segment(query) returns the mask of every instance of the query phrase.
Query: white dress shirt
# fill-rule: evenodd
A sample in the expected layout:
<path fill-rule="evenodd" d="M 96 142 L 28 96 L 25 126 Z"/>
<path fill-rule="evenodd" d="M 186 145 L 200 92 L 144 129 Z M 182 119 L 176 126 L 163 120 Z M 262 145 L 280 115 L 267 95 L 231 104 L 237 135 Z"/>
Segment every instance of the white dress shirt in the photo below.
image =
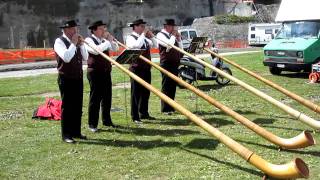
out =
<path fill-rule="evenodd" d="M 98 45 L 96 45 L 92 39 L 91 37 L 87 37 L 85 40 L 90 46 L 95 47 L 99 50 L 103 52 L 104 51 L 109 50 L 114 51 L 118 51 L 119 49 L 119 47 L 117 43 L 113 41 L 111 42 L 103 38 L 101 39 L 97 37 L 93 34 L 92 33 L 92 37 L 100 44 Z M 96 55 L 100 54 L 98 53 L 90 47 L 87 44 L 86 47 L 89 53 Z"/>
<path fill-rule="evenodd" d="M 143 32 L 140 36 L 138 33 L 134 32 L 131 34 L 139 38 L 137 40 L 132 36 L 130 35 L 127 36 L 126 41 L 126 45 L 127 45 L 129 49 L 140 49 L 145 45 L 146 41 L 151 49 L 152 46 L 153 48 L 157 48 L 158 46 L 157 40 L 154 37 L 150 39 L 146 38 L 145 34 Z"/>
<path fill-rule="evenodd" d="M 174 45 L 176 41 L 176 37 L 167 32 L 165 29 L 163 29 L 157 34 L 157 38 L 161 40 L 158 40 L 158 43 L 164 47 L 165 47 L 167 48 L 166 52 L 169 52 L 172 47 L 167 45 L 167 44 Z M 179 47 L 182 48 L 183 48 L 183 45 L 181 40 L 180 42 L 178 42 Z M 165 33 L 166 34 L 171 38 L 169 39 L 167 38 L 163 33 Z M 161 32 L 162 32 L 163 32 L 162 34 Z"/>
<path fill-rule="evenodd" d="M 70 39 L 63 33 L 63 35 L 62 35 L 70 44 L 69 48 L 67 48 L 64 42 L 59 38 L 56 39 L 54 45 L 54 50 L 58 55 L 65 63 L 69 63 L 76 53 L 77 49 L 76 45 L 72 43 Z M 84 61 L 86 61 L 88 58 L 88 52 L 84 45 L 81 45 L 80 48 L 81 53 Z"/>

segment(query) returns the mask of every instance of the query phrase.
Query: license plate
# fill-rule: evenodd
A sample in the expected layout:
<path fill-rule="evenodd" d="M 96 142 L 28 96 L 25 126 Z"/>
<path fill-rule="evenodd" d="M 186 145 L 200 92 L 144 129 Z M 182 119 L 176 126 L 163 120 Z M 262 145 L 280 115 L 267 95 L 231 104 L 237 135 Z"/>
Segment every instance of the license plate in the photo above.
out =
<path fill-rule="evenodd" d="M 283 64 L 277 64 L 277 67 L 280 68 L 285 68 L 285 65 Z"/>

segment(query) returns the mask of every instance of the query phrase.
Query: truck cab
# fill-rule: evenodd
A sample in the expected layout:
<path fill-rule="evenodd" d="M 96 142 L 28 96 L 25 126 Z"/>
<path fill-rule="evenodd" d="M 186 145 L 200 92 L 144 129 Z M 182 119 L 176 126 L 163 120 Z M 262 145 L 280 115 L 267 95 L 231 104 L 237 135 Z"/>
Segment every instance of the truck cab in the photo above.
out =
<path fill-rule="evenodd" d="M 196 30 L 191 28 L 182 28 L 184 29 L 179 29 L 178 31 L 181 35 L 182 42 L 183 46 L 183 50 L 184 48 L 185 50 L 189 48 L 190 44 L 190 43 L 194 37 L 198 37 L 198 34 Z"/>
<path fill-rule="evenodd" d="M 301 6 L 308 6 L 312 5 L 312 2 L 318 3 L 317 0 L 305 0 L 311 3 L 292 0 L 283 0 L 281 4 L 275 21 L 282 21 L 282 27 L 273 40 L 264 47 L 264 59 L 263 64 L 269 67 L 271 73 L 277 75 L 284 71 L 298 72 L 302 71 L 309 72 L 311 71 L 312 64 L 316 63 L 320 61 L 320 41 L 319 37 L 320 23 L 320 17 L 319 13 L 309 13 L 308 11 L 312 10 Z M 300 14 L 296 12 L 301 12 Z"/>

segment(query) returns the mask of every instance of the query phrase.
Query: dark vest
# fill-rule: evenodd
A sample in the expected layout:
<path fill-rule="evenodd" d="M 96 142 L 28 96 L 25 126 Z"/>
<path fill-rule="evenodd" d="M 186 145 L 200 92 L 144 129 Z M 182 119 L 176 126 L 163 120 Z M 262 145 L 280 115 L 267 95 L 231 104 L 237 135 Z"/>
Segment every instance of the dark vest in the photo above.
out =
<path fill-rule="evenodd" d="M 58 65 L 57 66 L 58 71 L 60 75 L 62 75 L 67 78 L 74 79 L 82 79 L 83 76 L 82 63 L 83 58 L 79 47 L 77 47 L 77 50 L 75 54 L 69 63 L 65 63 L 60 56 L 56 53 L 56 57 Z M 68 50 L 71 44 L 67 39 L 62 36 L 60 37 L 59 37 L 64 43 Z"/>
<path fill-rule="evenodd" d="M 173 67 L 178 67 L 180 63 L 180 59 L 183 55 L 178 51 L 172 48 L 168 51 L 170 52 L 166 52 L 167 48 L 159 44 L 160 62 L 160 64 L 165 64 L 169 65 Z M 170 38 L 171 37 L 162 32 L 159 33 L 161 33 L 167 37 L 169 40 Z M 177 46 L 179 46 L 178 42 L 176 41 L 174 45 Z"/>
<path fill-rule="evenodd" d="M 87 61 L 88 67 L 88 72 L 92 72 L 92 71 L 104 73 L 108 72 L 112 72 L 111 71 L 112 66 L 111 63 L 102 56 L 101 55 L 97 55 L 90 53 L 89 52 L 88 63 Z M 93 40 L 96 45 L 99 45 L 99 43 L 95 38 L 91 36 L 90 38 Z M 109 51 L 107 50 L 102 53 L 104 53 L 109 56 Z"/>
<path fill-rule="evenodd" d="M 151 66 L 147 63 L 143 61 L 145 60 L 137 59 L 137 61 L 131 64 L 130 69 L 131 70 L 150 70 L 151 68 Z M 140 48 L 144 50 L 143 51 L 141 55 L 145 57 L 149 60 L 151 60 L 151 54 L 150 47 L 149 43 L 145 40 L 145 42 L 143 46 Z M 132 34 L 131 35 L 136 41 L 138 38 L 138 37 Z"/>

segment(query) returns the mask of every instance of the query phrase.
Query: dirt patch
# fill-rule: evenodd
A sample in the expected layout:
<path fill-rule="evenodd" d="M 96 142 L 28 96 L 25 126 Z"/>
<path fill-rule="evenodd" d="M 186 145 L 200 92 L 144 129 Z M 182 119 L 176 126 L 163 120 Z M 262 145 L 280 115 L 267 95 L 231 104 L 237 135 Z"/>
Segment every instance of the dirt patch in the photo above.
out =
<path fill-rule="evenodd" d="M 115 89 L 119 89 L 130 88 L 131 86 L 130 82 L 125 82 L 127 83 L 118 83 L 112 86 L 114 87 L 111 88 Z"/>
<path fill-rule="evenodd" d="M 46 92 L 48 93 L 44 93 L 37 95 L 40 97 L 51 97 L 60 96 L 60 93 L 58 92 Z"/>
<path fill-rule="evenodd" d="M 9 120 L 17 119 L 23 116 L 23 113 L 18 111 L 11 111 L 7 112 L 0 112 L 0 121 Z"/>

